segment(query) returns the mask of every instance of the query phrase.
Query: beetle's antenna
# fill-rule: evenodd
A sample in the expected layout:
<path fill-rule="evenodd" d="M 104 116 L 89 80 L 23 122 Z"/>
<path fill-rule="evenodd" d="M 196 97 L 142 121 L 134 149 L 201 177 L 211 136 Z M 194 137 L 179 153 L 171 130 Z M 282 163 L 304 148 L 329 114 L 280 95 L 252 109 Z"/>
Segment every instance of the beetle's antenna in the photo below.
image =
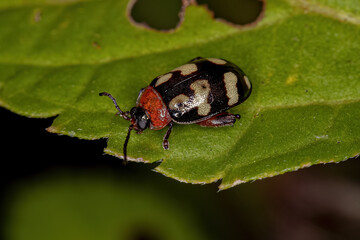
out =
<path fill-rule="evenodd" d="M 132 118 L 129 116 L 129 112 L 123 112 L 118 105 L 114 97 L 110 94 L 106 92 L 102 92 L 98 94 L 101 96 L 108 96 L 113 102 L 116 108 L 119 112 L 120 116 L 124 118 L 125 120 L 129 120 Z"/>
<path fill-rule="evenodd" d="M 128 129 L 128 131 L 124 144 L 123 150 L 124 160 L 123 164 L 126 165 L 127 163 L 127 147 L 130 137 L 130 133 L 133 128 L 133 125 L 131 124 Z"/>

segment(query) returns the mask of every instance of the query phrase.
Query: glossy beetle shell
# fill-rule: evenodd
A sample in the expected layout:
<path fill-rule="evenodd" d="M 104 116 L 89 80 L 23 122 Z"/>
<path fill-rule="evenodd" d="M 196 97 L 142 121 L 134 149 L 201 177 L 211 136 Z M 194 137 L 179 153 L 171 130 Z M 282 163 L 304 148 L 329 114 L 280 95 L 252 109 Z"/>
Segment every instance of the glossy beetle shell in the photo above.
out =
<path fill-rule="evenodd" d="M 237 119 L 240 119 L 240 115 L 226 112 L 226 110 L 239 104 L 246 100 L 250 95 L 252 87 L 250 82 L 244 73 L 239 67 L 232 63 L 223 59 L 198 57 L 179 67 L 167 73 L 157 77 L 152 81 L 150 85 L 140 91 L 136 104 L 130 111 L 123 112 L 118 105 L 115 99 L 110 93 L 104 92 L 99 93 L 100 96 L 108 96 L 113 102 L 120 116 L 130 122 L 123 149 L 124 157 L 124 165 L 127 161 L 127 147 L 130 137 L 131 130 L 135 130 L 138 134 L 149 128 L 155 130 L 159 130 L 169 126 L 163 139 L 163 149 L 169 149 L 169 144 L 168 140 L 173 127 L 173 123 L 186 124 L 195 123 L 204 127 L 214 127 L 233 126 Z"/>
<path fill-rule="evenodd" d="M 174 122 L 182 124 L 187 124 L 200 122 L 209 118 L 241 103 L 247 99 L 251 92 L 251 84 L 244 73 L 239 67 L 232 63 L 223 59 L 209 58 L 208 59 L 199 57 L 194 59 L 183 65 L 163 75 L 159 76 L 152 81 L 150 85 L 158 92 L 167 108 L 171 117 Z"/>

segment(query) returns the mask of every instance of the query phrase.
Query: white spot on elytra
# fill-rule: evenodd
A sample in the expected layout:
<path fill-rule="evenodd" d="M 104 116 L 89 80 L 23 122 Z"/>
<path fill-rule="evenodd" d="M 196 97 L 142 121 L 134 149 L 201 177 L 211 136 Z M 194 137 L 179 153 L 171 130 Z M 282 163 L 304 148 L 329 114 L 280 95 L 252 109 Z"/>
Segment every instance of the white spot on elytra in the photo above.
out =
<path fill-rule="evenodd" d="M 188 104 L 190 99 L 189 97 L 183 94 L 180 94 L 172 99 L 169 103 L 169 108 L 173 110 L 180 111 L 182 114 L 186 112 L 189 108 Z"/>
<path fill-rule="evenodd" d="M 211 89 L 208 80 L 198 80 L 193 83 L 190 86 L 191 89 L 194 90 L 195 97 L 194 98 L 194 107 L 197 106 L 198 108 L 198 115 L 205 116 L 211 111 L 211 106 L 208 102 L 208 97 Z"/>
<path fill-rule="evenodd" d="M 248 76 L 245 76 L 243 77 L 246 84 L 249 89 L 251 88 L 251 84 L 248 78 L 246 77 Z"/>
<path fill-rule="evenodd" d="M 229 106 L 233 105 L 237 103 L 239 99 L 239 96 L 236 84 L 238 79 L 236 75 L 232 72 L 228 72 L 224 74 L 224 80 L 226 92 L 227 97 L 229 98 L 228 103 Z"/>
<path fill-rule="evenodd" d="M 207 58 L 207 60 L 215 64 L 219 65 L 223 65 L 227 63 L 226 61 L 221 59 L 215 58 Z"/>
<path fill-rule="evenodd" d="M 197 71 L 198 69 L 196 65 L 197 64 L 192 63 L 188 63 L 190 64 L 186 64 L 179 67 L 171 71 L 172 72 L 176 71 L 180 71 L 181 73 L 181 75 L 185 76 Z"/>
<path fill-rule="evenodd" d="M 181 94 L 175 97 L 170 101 L 169 106 L 170 109 L 178 111 L 181 113 L 178 117 L 189 111 L 194 108 L 197 108 L 197 111 L 198 115 L 202 116 L 206 116 L 211 110 L 211 106 L 208 102 L 208 98 L 211 89 L 208 80 L 204 80 L 202 79 L 194 82 L 190 85 L 190 88 L 194 91 L 194 95 L 191 98 L 183 94 Z"/>
<path fill-rule="evenodd" d="M 172 73 L 168 73 L 164 75 L 159 78 L 156 83 L 155 86 L 156 87 L 166 82 L 172 77 Z"/>

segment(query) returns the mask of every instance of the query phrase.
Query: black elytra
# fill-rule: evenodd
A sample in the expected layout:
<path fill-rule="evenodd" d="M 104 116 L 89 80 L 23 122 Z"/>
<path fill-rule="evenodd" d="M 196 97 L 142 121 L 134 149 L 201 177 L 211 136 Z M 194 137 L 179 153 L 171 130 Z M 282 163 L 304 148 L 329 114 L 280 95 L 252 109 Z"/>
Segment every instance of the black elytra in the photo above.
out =
<path fill-rule="evenodd" d="M 150 84 L 161 95 L 164 102 L 168 108 L 173 121 L 180 124 L 193 123 L 199 122 L 210 117 L 227 110 L 245 101 L 250 96 L 252 88 L 251 83 L 248 79 L 243 71 L 236 65 L 224 59 L 208 58 L 197 57 L 189 61 L 188 64 L 195 64 L 197 69 L 196 71 L 184 75 L 180 70 L 170 72 L 172 75 L 170 79 L 163 84 L 157 85 L 158 79 L 166 75 L 166 74 L 160 76 L 154 79 Z M 201 115 L 199 114 L 197 103 L 193 104 L 196 99 L 195 95 L 196 91 L 191 88 L 191 84 L 199 80 L 203 80 L 207 81 L 209 89 L 206 102 L 210 105 L 210 111 L 205 115 Z M 185 104 L 189 107 L 185 108 L 170 109 L 169 105 L 174 98 L 183 94 L 188 96 L 189 100 Z M 233 80 L 236 80 L 236 84 L 226 84 L 225 73 L 234 73 Z M 232 94 L 239 97 L 229 105 L 229 96 Z"/>

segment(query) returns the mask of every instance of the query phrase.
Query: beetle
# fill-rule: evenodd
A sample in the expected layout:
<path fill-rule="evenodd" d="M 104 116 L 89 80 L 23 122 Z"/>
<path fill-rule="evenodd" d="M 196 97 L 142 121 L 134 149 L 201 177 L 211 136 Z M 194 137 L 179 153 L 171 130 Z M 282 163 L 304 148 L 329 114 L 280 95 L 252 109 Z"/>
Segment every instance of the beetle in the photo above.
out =
<path fill-rule="evenodd" d="M 226 112 L 229 109 L 243 102 L 250 96 L 252 89 L 251 83 L 243 71 L 236 65 L 226 60 L 217 58 L 207 58 L 197 57 L 183 65 L 155 78 L 147 87 L 141 89 L 136 102 L 136 106 L 129 111 L 123 112 L 112 95 L 106 92 L 99 93 L 100 96 L 108 96 L 113 102 L 120 116 L 130 122 L 123 148 L 124 160 L 125 165 L 127 162 L 127 147 L 129 140 L 131 131 L 134 130 L 138 133 L 142 133 L 146 129 L 159 130 L 169 126 L 164 136 L 162 145 L 165 150 L 169 149 L 169 144 L 168 140 L 174 123 L 181 124 L 196 124 L 206 127 L 212 127 L 233 126 L 237 119 L 240 119 L 240 115 Z"/>

